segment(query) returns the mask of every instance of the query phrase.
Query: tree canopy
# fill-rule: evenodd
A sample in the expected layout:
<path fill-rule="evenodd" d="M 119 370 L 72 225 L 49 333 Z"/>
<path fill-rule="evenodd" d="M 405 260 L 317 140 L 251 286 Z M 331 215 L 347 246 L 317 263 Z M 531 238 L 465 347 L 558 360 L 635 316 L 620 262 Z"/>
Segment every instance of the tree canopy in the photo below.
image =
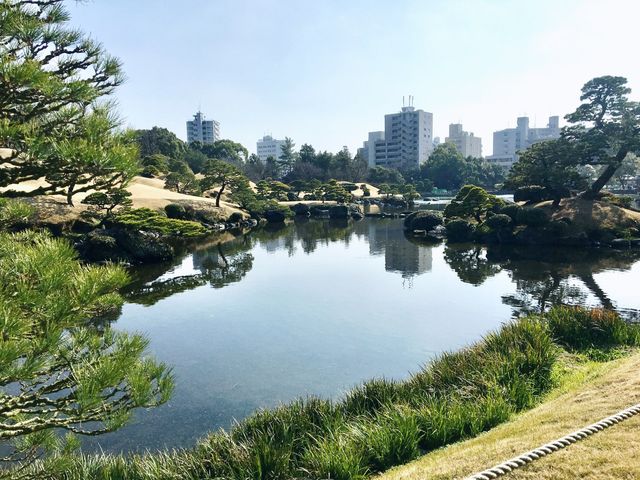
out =
<path fill-rule="evenodd" d="M 156 154 L 160 154 L 170 158 L 180 158 L 186 150 L 184 142 L 177 137 L 174 133 L 165 128 L 155 126 L 147 130 L 136 130 L 135 134 L 141 157 L 150 156 Z"/>
<path fill-rule="evenodd" d="M 628 154 L 640 152 L 640 104 L 629 100 L 627 96 L 631 91 L 627 86 L 627 79 L 619 76 L 603 76 L 592 79 L 583 86 L 580 99 L 582 103 L 575 111 L 565 117 L 572 125 L 564 130 L 563 136 L 575 144 L 580 164 L 600 165 L 604 167 L 599 176 L 583 194 L 588 198 L 595 198 L 624 162 Z"/>
<path fill-rule="evenodd" d="M 506 188 L 513 189 L 533 185 L 543 186 L 548 196 L 557 202 L 562 198 L 570 195 L 570 190 L 584 189 L 587 185 L 586 180 L 579 170 L 574 157 L 575 153 L 571 143 L 562 138 L 558 140 L 552 140 L 536 143 L 520 154 L 519 160 L 513 166 L 505 183 Z"/>
<path fill-rule="evenodd" d="M 7 0 L 0 3 L 0 145 L 10 150 L 9 156 L 0 160 L 0 186 L 5 187 L 30 180 L 44 179 L 47 183 L 28 192 L 12 192 L 16 195 L 65 194 L 70 204 L 74 194 L 91 189 L 107 189 L 127 182 L 137 171 L 137 155 L 133 136 L 120 131 L 118 122 L 109 103 L 102 100 L 123 81 L 119 60 L 108 55 L 98 43 L 82 33 L 68 26 L 69 16 L 61 0 L 21 1 Z"/>
<path fill-rule="evenodd" d="M 132 409 L 157 405 L 167 400 L 173 388 L 172 376 L 166 366 L 153 360 L 146 355 L 148 341 L 140 335 L 114 331 L 107 324 L 97 321 L 120 308 L 122 300 L 116 291 L 129 281 L 126 272 L 119 266 L 83 266 L 77 259 L 75 250 L 66 241 L 52 238 L 42 233 L 27 232 L 18 234 L 0 234 L 0 321 L 2 336 L 0 343 L 0 447 L 7 460 L 28 462 L 41 453 L 43 449 L 62 447 L 57 431 L 93 435 L 117 429 L 126 422 Z"/>
<path fill-rule="evenodd" d="M 216 193 L 216 206 L 219 207 L 222 195 L 226 188 L 235 189 L 244 187 L 248 184 L 248 180 L 240 170 L 232 164 L 218 160 L 210 160 L 205 167 L 203 171 L 204 177 L 201 181 L 202 190 L 207 190 L 215 187 L 219 187 Z"/>

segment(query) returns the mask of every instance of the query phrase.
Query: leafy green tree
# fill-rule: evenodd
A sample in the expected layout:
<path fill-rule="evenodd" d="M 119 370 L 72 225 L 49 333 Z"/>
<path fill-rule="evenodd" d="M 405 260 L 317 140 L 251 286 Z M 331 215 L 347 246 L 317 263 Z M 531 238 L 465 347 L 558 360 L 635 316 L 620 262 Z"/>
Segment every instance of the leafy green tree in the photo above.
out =
<path fill-rule="evenodd" d="M 3 454 L 14 462 L 30 462 L 44 450 L 64 446 L 55 432 L 65 431 L 75 434 L 94 435 L 119 429 L 129 418 L 133 408 L 157 406 L 169 399 L 173 386 L 172 376 L 166 366 L 149 358 L 146 353 L 148 341 L 140 335 L 118 332 L 94 320 L 120 309 L 122 301 L 117 291 L 129 281 L 125 270 L 118 266 L 85 266 L 78 261 L 76 252 L 66 241 L 52 238 L 42 233 L 26 232 L 19 234 L 0 234 L 0 321 L 2 333 L 0 349 L 0 443 Z"/>
<path fill-rule="evenodd" d="M 334 156 L 334 165 L 335 171 L 333 172 L 336 177 L 340 179 L 347 180 L 351 180 L 351 168 L 352 158 L 351 154 L 346 146 L 336 154 Z"/>
<path fill-rule="evenodd" d="M 378 166 L 369 170 L 368 177 L 370 182 L 376 185 L 383 183 L 390 184 L 401 184 L 405 183 L 405 180 L 401 174 L 401 173 L 394 169 L 385 168 L 385 167 Z"/>
<path fill-rule="evenodd" d="M 451 218 L 455 217 L 466 218 L 474 218 L 478 223 L 482 221 L 484 217 L 489 211 L 496 210 L 505 205 L 504 201 L 494 195 L 490 194 L 480 187 L 472 185 L 465 185 L 458 193 L 444 211 L 445 218 Z"/>
<path fill-rule="evenodd" d="M 168 174 L 165 180 L 165 188 L 182 194 L 197 195 L 201 192 L 200 183 L 194 173 L 189 170 L 191 169 L 185 169 L 187 170 L 173 171 Z"/>
<path fill-rule="evenodd" d="M 445 143 L 437 146 L 433 152 L 429 157 L 426 163 L 421 166 L 424 178 L 432 180 L 436 187 L 448 190 L 456 190 L 462 185 L 465 179 L 465 174 L 467 170 L 467 166 L 464 158 L 452 143 Z"/>
<path fill-rule="evenodd" d="M 223 192 L 228 188 L 232 190 L 246 186 L 248 184 L 248 180 L 240 170 L 232 164 L 218 160 L 210 160 L 203 171 L 204 177 L 201 181 L 202 190 L 208 190 L 215 187 L 219 187 L 216 193 L 216 206 L 219 207 Z"/>
<path fill-rule="evenodd" d="M 83 199 L 82 203 L 94 207 L 99 212 L 104 210 L 104 218 L 110 218 L 115 210 L 121 208 L 127 208 L 132 206 L 131 193 L 125 189 L 120 188 L 106 191 L 94 192 Z"/>
<path fill-rule="evenodd" d="M 298 161 L 300 162 L 312 164 L 314 163 L 316 156 L 315 150 L 312 145 L 307 144 L 303 144 L 300 148 L 298 157 Z"/>
<path fill-rule="evenodd" d="M 189 167 L 193 173 L 201 173 L 204 167 L 209 160 L 209 157 L 202 152 L 190 146 L 184 153 L 182 158 L 186 163 Z"/>
<path fill-rule="evenodd" d="M 277 159 L 272 156 L 268 156 L 265 165 L 264 178 L 281 178 L 281 166 Z"/>
<path fill-rule="evenodd" d="M 171 158 L 181 158 L 186 149 L 185 143 L 178 138 L 174 133 L 165 128 L 155 126 L 150 129 L 135 130 L 135 136 L 139 151 L 142 158 L 159 154 Z"/>
<path fill-rule="evenodd" d="M 378 186 L 379 192 L 380 193 L 385 195 L 385 198 L 389 199 L 392 196 L 400 193 L 400 186 L 396 184 L 388 184 L 384 183 Z"/>
<path fill-rule="evenodd" d="M 170 157 L 158 153 L 143 157 L 142 156 L 141 163 L 145 170 L 150 169 L 157 174 L 161 174 L 166 173 L 170 170 Z"/>
<path fill-rule="evenodd" d="M 301 161 L 297 161 L 294 165 L 293 170 L 286 175 L 283 179 L 288 183 L 295 181 L 307 181 L 315 179 L 325 178 L 325 175 L 315 164 Z"/>
<path fill-rule="evenodd" d="M 290 137 L 285 137 L 284 143 L 281 148 L 281 152 L 278 159 L 281 163 L 282 169 L 285 176 L 292 171 L 297 159 L 297 154 L 295 151 L 295 144 Z"/>
<path fill-rule="evenodd" d="M 290 189 L 295 192 L 298 197 L 300 196 L 302 192 L 312 190 L 311 185 L 310 187 L 310 182 L 306 180 L 295 180 L 290 183 Z"/>
<path fill-rule="evenodd" d="M 320 180 L 325 181 L 329 179 L 330 173 L 334 167 L 334 156 L 332 153 L 325 151 L 317 153 L 314 160 L 314 164 L 321 172 L 321 176 Z"/>
<path fill-rule="evenodd" d="M 366 179 L 368 172 L 368 165 L 367 160 L 358 153 L 353 159 L 351 163 L 350 170 L 350 176 L 349 180 L 356 182 L 360 182 Z"/>
<path fill-rule="evenodd" d="M 533 185 L 539 185 L 545 188 L 557 206 L 561 199 L 570 195 L 570 189 L 583 189 L 587 186 L 586 181 L 577 168 L 574 149 L 571 143 L 562 138 L 557 140 L 550 140 L 537 143 L 520 153 L 518 161 L 514 164 L 505 183 L 505 187 L 511 189 Z"/>
<path fill-rule="evenodd" d="M 264 180 L 257 183 L 256 187 L 258 197 L 265 200 L 287 201 L 287 194 L 290 190 L 289 186 L 281 182 L 272 180 L 270 181 Z"/>
<path fill-rule="evenodd" d="M 9 156 L 0 160 L 0 188 L 30 180 L 45 179 L 48 184 L 18 194 L 28 196 L 47 194 L 64 194 L 71 205 L 74 194 L 92 189 L 101 190 L 125 183 L 137 172 L 137 151 L 132 136 L 121 132 L 109 104 L 98 105 L 98 101 L 113 91 L 123 80 L 119 61 L 107 55 L 99 44 L 68 26 L 69 16 L 61 0 L 20 1 L 6 0 L 0 3 L 0 121 L 0 145 L 9 149 Z"/>
<path fill-rule="evenodd" d="M 413 204 L 415 200 L 419 199 L 421 196 L 417 191 L 415 186 L 411 184 L 405 184 L 400 187 L 400 192 L 402 195 L 404 200 L 409 204 Z"/>
<path fill-rule="evenodd" d="M 267 178 L 266 171 L 266 164 L 255 154 L 250 154 L 243 168 L 245 175 L 250 179 L 254 181 L 258 181 Z"/>
<path fill-rule="evenodd" d="M 592 79 L 583 86 L 580 99 L 583 103 L 572 113 L 565 117 L 573 126 L 564 129 L 563 137 L 573 143 L 576 150 L 579 164 L 599 165 L 603 167 L 598 177 L 582 195 L 588 199 L 594 199 L 622 165 L 628 155 L 632 153 L 640 154 L 640 103 L 628 100 L 627 95 L 632 91 L 627 87 L 627 78 L 615 76 L 603 76 Z"/>
<path fill-rule="evenodd" d="M 496 185 L 504 182 L 505 178 L 505 169 L 498 165 L 490 163 L 480 158 L 468 157 L 465 159 L 464 184 L 473 184 L 485 187 L 486 188 L 495 188 Z"/>
<path fill-rule="evenodd" d="M 214 159 L 221 160 L 239 167 L 247 161 L 248 155 L 248 150 L 241 144 L 227 139 L 223 139 L 214 142 L 213 144 L 192 144 L 192 148 L 198 149 L 210 159 Z"/>
<path fill-rule="evenodd" d="M 328 182 L 321 184 L 314 190 L 314 194 L 324 202 L 327 201 L 335 201 L 339 203 L 346 203 L 352 198 L 351 194 L 340 184 L 335 180 L 333 179 Z"/>

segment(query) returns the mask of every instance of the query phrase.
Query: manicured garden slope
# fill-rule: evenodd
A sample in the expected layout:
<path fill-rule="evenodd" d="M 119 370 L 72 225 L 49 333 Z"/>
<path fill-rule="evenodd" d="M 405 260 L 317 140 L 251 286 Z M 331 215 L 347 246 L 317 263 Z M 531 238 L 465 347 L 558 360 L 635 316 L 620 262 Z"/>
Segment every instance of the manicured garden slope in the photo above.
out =
<path fill-rule="evenodd" d="M 430 453 L 405 466 L 395 468 L 382 476 L 380 480 L 408 480 L 464 478 L 564 435 L 640 402 L 640 353 L 635 353 L 629 357 L 605 363 L 587 363 L 579 365 L 568 376 L 561 387 L 550 394 L 549 399 L 537 407 L 473 439 L 457 443 Z M 637 416 L 502 477 L 506 479 L 640 479 L 640 460 L 638 439 L 640 435 L 640 417 Z"/>

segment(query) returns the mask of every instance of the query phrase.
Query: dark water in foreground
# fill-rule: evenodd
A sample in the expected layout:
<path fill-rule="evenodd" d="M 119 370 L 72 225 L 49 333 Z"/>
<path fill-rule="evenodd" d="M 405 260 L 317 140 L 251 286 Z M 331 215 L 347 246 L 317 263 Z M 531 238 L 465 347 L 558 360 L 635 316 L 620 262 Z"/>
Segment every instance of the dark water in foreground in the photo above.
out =
<path fill-rule="evenodd" d="M 640 253 L 547 249 L 430 245 L 405 238 L 400 219 L 367 219 L 350 225 L 321 221 L 298 222 L 283 228 L 256 231 L 219 246 L 212 241 L 195 246 L 174 264 L 142 268 L 134 272 L 137 280 L 127 293 L 128 301 L 114 327 L 143 333 L 149 338 L 152 354 L 174 368 L 177 388 L 170 403 L 153 410 L 136 412 L 135 421 L 118 432 L 86 440 L 86 450 L 125 451 L 188 446 L 208 431 L 227 426 L 257 409 L 311 394 L 337 398 L 354 385 L 372 377 L 404 378 L 441 351 L 456 349 L 473 342 L 514 315 L 538 310 L 556 301 L 612 306 L 633 318 L 639 309 Z"/>

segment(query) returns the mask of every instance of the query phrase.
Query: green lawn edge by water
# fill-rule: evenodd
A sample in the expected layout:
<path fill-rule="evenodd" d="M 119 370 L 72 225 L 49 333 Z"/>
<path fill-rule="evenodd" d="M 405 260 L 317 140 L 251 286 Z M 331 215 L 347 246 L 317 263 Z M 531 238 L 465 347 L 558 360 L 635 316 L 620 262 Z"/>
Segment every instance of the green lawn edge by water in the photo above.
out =
<path fill-rule="evenodd" d="M 367 478 L 413 460 L 430 451 L 480 434 L 508 421 L 514 416 L 572 388 L 617 357 L 640 344 L 640 326 L 626 323 L 614 312 L 562 306 L 553 308 L 545 315 L 533 315 L 506 323 L 498 330 L 488 334 L 479 342 L 458 352 L 443 354 L 405 381 L 372 380 L 349 392 L 344 399 L 335 402 L 314 398 L 295 401 L 275 409 L 257 412 L 231 429 L 210 434 L 192 448 L 140 455 L 85 455 L 77 453 L 54 456 L 36 464 L 30 472 L 37 476 L 46 473 L 48 478 L 82 479 L 198 479 L 206 478 L 255 479 L 324 478 L 341 480 Z"/>
<path fill-rule="evenodd" d="M 392 468 L 378 478 L 382 480 L 437 480 L 465 478 L 572 432 L 640 402 L 640 351 L 634 347 L 625 357 L 605 362 L 585 360 L 575 356 L 566 356 L 558 365 L 556 387 L 547 394 L 539 405 L 530 410 L 516 415 L 510 420 L 474 438 L 452 444 L 429 453 L 408 464 Z M 640 460 L 637 454 L 637 440 L 640 429 L 640 417 L 633 418 L 503 476 L 506 479 L 631 479 L 640 478 Z"/>

